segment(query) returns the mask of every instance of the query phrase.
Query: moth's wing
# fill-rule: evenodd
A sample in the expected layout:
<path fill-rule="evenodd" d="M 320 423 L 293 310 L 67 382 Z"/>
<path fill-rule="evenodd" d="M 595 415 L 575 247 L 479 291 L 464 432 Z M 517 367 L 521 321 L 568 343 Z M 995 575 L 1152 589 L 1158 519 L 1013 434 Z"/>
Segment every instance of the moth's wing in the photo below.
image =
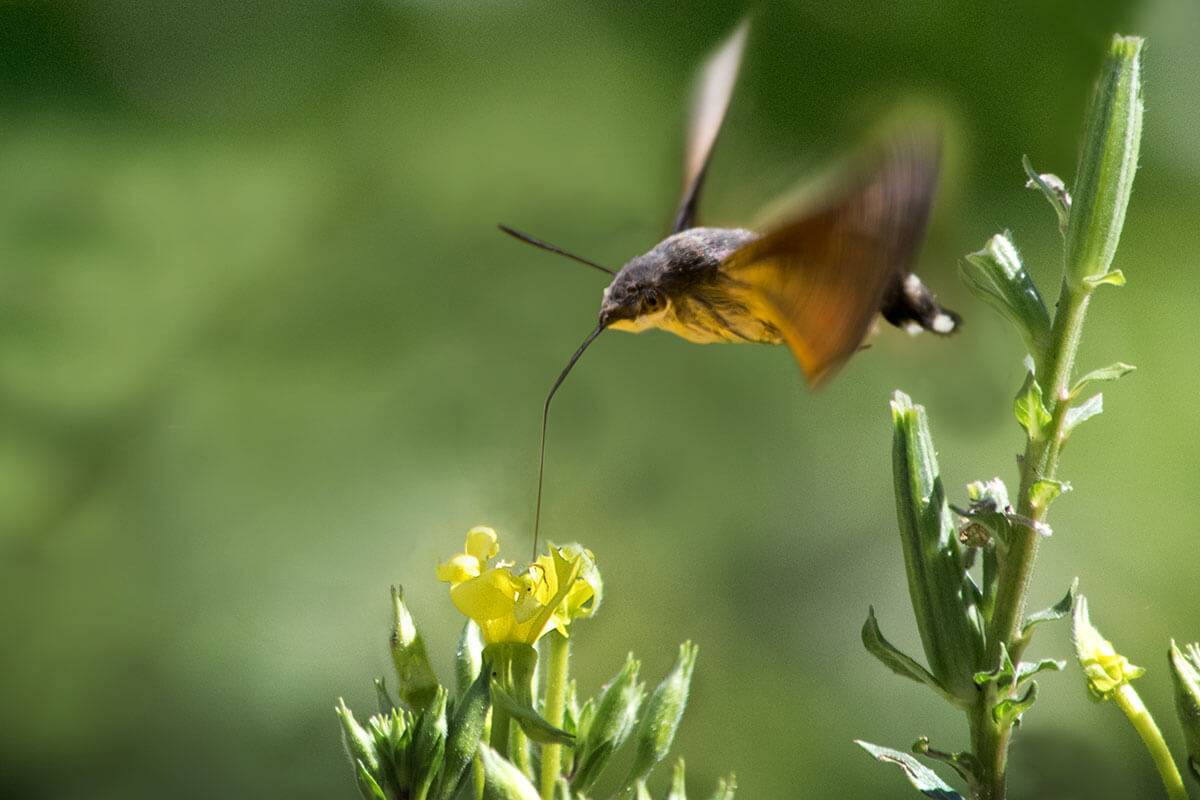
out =
<path fill-rule="evenodd" d="M 936 185 L 940 148 L 934 139 L 923 139 L 891 146 L 876 169 L 865 174 L 833 202 L 814 213 L 769 232 L 725 258 L 721 267 L 729 276 L 747 284 L 770 321 L 778 327 L 811 386 L 828 377 L 861 347 L 890 283 L 903 278 L 922 238 Z"/>
<path fill-rule="evenodd" d="M 683 194 L 672 229 L 673 234 L 693 227 L 699 195 L 713 147 L 723 121 L 738 74 L 749 26 L 747 19 L 741 23 L 730 36 L 707 60 L 701 69 L 694 92 L 685 153 Z"/>

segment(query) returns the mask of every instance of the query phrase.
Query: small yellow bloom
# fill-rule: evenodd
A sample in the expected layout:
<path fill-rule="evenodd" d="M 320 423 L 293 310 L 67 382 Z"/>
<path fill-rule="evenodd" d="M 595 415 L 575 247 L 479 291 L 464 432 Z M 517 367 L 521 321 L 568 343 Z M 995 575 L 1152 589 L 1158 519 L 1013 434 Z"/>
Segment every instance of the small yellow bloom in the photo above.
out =
<path fill-rule="evenodd" d="M 1111 642 L 1105 639 L 1090 621 L 1085 597 L 1078 596 L 1074 612 L 1073 634 L 1078 658 L 1088 682 L 1089 691 L 1098 699 L 1108 699 L 1114 691 L 1130 681 L 1144 674 L 1145 669 L 1132 664 L 1123 656 L 1117 653 Z"/>
<path fill-rule="evenodd" d="M 437 579 L 451 584 L 451 598 L 457 608 L 480 627 L 485 643 L 514 642 L 532 645 L 550 628 L 555 627 L 565 636 L 570 619 L 592 614 L 599 601 L 600 581 L 591 552 L 577 546 L 555 547 L 523 571 L 514 570 L 510 564 L 501 562 L 489 567 L 489 562 L 498 552 L 498 538 L 492 529 L 478 526 L 468 533 L 465 551 L 438 565 Z"/>

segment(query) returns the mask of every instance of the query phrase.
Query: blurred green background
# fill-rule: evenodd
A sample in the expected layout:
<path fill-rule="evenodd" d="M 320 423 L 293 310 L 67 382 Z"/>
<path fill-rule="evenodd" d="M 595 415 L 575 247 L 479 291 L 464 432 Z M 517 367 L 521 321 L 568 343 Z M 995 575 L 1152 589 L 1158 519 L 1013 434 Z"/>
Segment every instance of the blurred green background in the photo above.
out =
<path fill-rule="evenodd" d="M 387 673 L 388 584 L 402 583 L 445 679 L 460 621 L 432 570 L 476 523 L 498 528 L 506 555 L 523 560 L 530 545 L 541 400 L 568 356 L 594 323 L 603 276 L 502 236 L 500 220 L 616 268 L 663 236 L 677 199 L 682 117 L 695 65 L 745 14 L 739 4 L 493 2 L 0 2 L 0 701 L 0 797 L 355 797 L 332 709 L 338 695 L 365 712 L 375 705 L 371 678 Z M 986 3 L 758 3 L 746 61 L 702 204 L 703 222 L 741 224 L 899 107 L 922 107 L 944 121 L 948 147 L 940 194 L 919 271 L 967 324 L 954 339 L 910 338 L 888 327 L 821 393 L 808 393 L 784 348 L 696 346 L 664 334 L 601 336 L 559 394 L 550 424 L 544 534 L 592 547 L 607 581 L 602 613 L 577 629 L 575 674 L 590 693 L 634 650 L 657 681 L 685 637 L 701 645 L 692 703 L 677 745 L 698 797 L 733 770 L 743 797 L 915 797 L 896 770 L 875 765 L 852 738 L 904 748 L 920 733 L 947 751 L 966 746 L 963 721 L 923 688 L 887 673 L 858 643 L 869 603 L 892 640 L 917 652 L 891 498 L 889 394 L 900 387 L 929 409 L 948 487 L 961 502 L 966 481 L 1000 475 L 1013 483 L 1021 436 L 1009 410 L 1022 373 L 1019 340 L 958 282 L 956 261 L 1007 226 L 1049 298 L 1060 275 L 1060 243 L 1050 208 L 1023 184 L 1019 158 L 1071 178 L 1086 99 L 1112 32 L 1146 35 L 1147 109 L 1141 166 L 1117 262 L 1130 285 L 1100 292 L 1088 322 L 1081 367 L 1128 360 L 1140 370 L 1106 391 L 1106 413 L 1074 435 L 1061 469 L 1077 490 L 1057 503 L 1036 576 L 1034 603 L 1048 605 L 1079 575 L 1097 625 L 1149 673 L 1139 687 L 1179 753 L 1164 657 L 1168 638 L 1200 638 L 1194 513 L 1198 432 L 1195 277 L 1200 196 L 1200 8 L 1192 1 Z M 1158 797 L 1153 767 L 1116 708 L 1090 704 L 1076 668 L 1049 676 L 1011 751 L 1013 797 Z M 1065 625 L 1042 628 L 1030 656 L 1070 656 Z"/>

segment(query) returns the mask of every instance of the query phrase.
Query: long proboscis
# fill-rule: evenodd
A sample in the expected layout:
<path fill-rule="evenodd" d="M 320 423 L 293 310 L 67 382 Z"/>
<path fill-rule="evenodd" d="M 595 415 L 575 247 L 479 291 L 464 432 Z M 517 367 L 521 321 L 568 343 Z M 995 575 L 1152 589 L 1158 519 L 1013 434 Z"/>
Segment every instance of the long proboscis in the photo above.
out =
<path fill-rule="evenodd" d="M 536 560 L 538 556 L 538 550 L 540 526 L 540 514 L 542 497 L 545 457 L 546 436 L 550 404 L 555 394 L 584 351 L 606 327 L 599 324 L 587 337 L 571 358 L 553 385 L 548 394 L 544 404 L 540 443 L 539 465 L 532 560 Z"/>
<path fill-rule="evenodd" d="M 616 271 L 570 252 L 516 230 L 503 224 L 498 224 L 499 229 L 519 240 L 545 250 L 556 253 L 611 275 L 616 276 Z"/>

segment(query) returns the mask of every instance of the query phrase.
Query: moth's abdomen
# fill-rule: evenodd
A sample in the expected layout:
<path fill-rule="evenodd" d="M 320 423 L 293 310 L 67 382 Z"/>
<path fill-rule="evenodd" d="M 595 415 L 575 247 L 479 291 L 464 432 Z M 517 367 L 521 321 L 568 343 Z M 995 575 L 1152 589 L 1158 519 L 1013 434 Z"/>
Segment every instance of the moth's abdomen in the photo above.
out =
<path fill-rule="evenodd" d="M 961 322 L 961 317 L 955 312 L 941 306 L 933 292 L 914 273 L 907 273 L 895 281 L 885 293 L 880 311 L 888 322 L 911 333 L 925 330 L 941 335 L 947 335 L 954 332 Z"/>

